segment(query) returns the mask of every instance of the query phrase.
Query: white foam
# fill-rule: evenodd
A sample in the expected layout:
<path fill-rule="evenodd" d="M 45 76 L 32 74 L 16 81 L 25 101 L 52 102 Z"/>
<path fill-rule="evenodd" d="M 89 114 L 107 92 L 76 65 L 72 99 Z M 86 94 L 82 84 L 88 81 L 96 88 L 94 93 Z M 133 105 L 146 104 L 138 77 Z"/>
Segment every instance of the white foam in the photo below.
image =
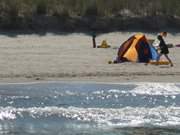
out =
<path fill-rule="evenodd" d="M 176 97 L 176 95 L 180 94 L 180 88 L 175 84 L 177 83 L 137 83 L 135 88 L 131 90 L 126 89 L 126 90 L 111 89 L 106 92 L 106 91 L 102 90 L 93 92 L 94 95 L 103 95 L 108 94 L 106 93 L 111 94 L 131 94 L 133 96 L 137 96 L 137 94 L 144 95 L 156 95 L 171 96 L 172 99 L 175 99 Z"/>
<path fill-rule="evenodd" d="M 16 118 L 16 114 L 14 113 L 13 109 L 8 107 L 9 108 L 2 109 L 4 108 L 0 108 L 0 120 L 6 120 L 15 119 Z"/>
<path fill-rule="evenodd" d="M 98 125 L 102 125 L 117 126 L 122 127 L 126 126 L 131 127 L 147 125 L 164 126 L 180 126 L 180 107 L 167 107 L 169 108 L 164 107 L 148 108 L 141 107 L 135 108 L 131 107 L 127 107 L 119 109 L 97 108 L 80 108 L 72 107 L 66 108 L 52 107 L 48 107 L 40 108 L 42 107 L 24 108 L 20 108 L 7 107 L 3 108 L 0 108 L 0 120 L 12 120 L 18 118 L 16 117 L 20 117 L 24 118 L 23 114 L 29 114 L 29 116 L 34 118 L 37 119 L 40 117 L 47 117 L 56 115 L 58 117 L 63 117 L 84 122 L 94 122 L 98 124 Z"/>
<path fill-rule="evenodd" d="M 156 95 L 175 95 L 180 94 L 180 88 L 175 85 L 177 84 L 171 83 L 145 83 L 143 84 L 137 84 L 139 85 L 130 92 L 134 93 L 139 94 Z"/>
<path fill-rule="evenodd" d="M 123 93 L 125 91 L 114 89 L 112 89 L 107 92 L 111 93 Z"/>

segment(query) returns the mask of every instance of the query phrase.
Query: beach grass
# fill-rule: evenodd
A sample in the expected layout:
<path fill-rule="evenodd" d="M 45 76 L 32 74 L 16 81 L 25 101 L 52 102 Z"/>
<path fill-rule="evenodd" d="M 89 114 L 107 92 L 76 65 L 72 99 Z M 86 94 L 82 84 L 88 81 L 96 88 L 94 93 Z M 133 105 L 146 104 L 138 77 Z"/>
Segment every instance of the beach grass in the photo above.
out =
<path fill-rule="evenodd" d="M 127 29 L 130 25 L 135 24 L 135 28 L 138 22 L 132 23 L 127 23 L 130 21 L 134 21 L 133 18 L 137 19 L 142 18 L 138 21 L 142 24 L 140 25 L 146 24 L 143 26 L 158 25 L 165 27 L 171 23 L 174 27 L 180 26 L 179 22 L 180 12 L 180 0 L 150 0 L 152 1 L 146 0 L 137 0 L 133 3 L 132 0 L 110 0 L 112 1 L 106 0 L 0 0 L 0 28 L 6 28 L 10 29 L 15 28 L 17 29 L 22 28 L 29 28 L 36 27 L 38 21 L 44 22 L 43 18 L 47 18 L 44 20 L 52 20 L 47 22 L 47 25 L 55 26 L 55 23 L 51 23 L 57 21 L 57 25 L 59 24 L 59 20 L 67 20 L 67 27 L 71 27 L 72 25 L 81 24 L 85 23 L 84 18 L 89 19 L 88 22 L 92 25 L 88 27 L 92 27 L 100 23 L 100 25 L 104 25 L 108 26 L 110 21 L 116 22 L 111 26 L 118 28 L 117 24 L 121 22 L 122 27 L 126 29 L 127 26 Z M 90 23 L 90 20 L 94 20 L 94 16 L 96 19 L 95 24 Z M 151 18 L 151 22 L 149 25 L 148 22 L 149 18 Z M 45 25 L 44 23 L 41 25 Z M 60 21 L 60 22 L 65 23 L 61 21 Z"/>
<path fill-rule="evenodd" d="M 95 15 L 100 16 L 104 16 L 120 14 L 122 12 L 126 9 L 127 10 L 135 15 L 142 16 L 160 15 L 174 15 L 179 16 L 180 14 L 180 1 L 178 0 L 150 0 L 152 1 L 146 0 L 137 0 L 133 3 L 132 0 L 110 0 L 112 1 L 104 0 L 27 0 L 1 0 L 0 3 L 1 16 L 4 14 L 9 15 L 26 16 L 27 14 L 32 15 L 41 14 L 52 15 L 56 13 L 60 14 L 64 12 L 68 12 L 71 16 L 77 15 L 83 16 L 92 14 L 93 11 Z M 123 13 L 121 14 L 125 14 L 127 13 Z"/>

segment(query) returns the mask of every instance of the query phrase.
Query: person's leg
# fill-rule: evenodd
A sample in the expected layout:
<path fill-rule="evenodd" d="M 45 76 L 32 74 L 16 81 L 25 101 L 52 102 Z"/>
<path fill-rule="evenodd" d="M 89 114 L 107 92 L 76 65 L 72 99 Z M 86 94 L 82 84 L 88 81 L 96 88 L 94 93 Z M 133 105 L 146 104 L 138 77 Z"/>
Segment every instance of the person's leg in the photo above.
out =
<path fill-rule="evenodd" d="M 162 53 L 160 53 L 157 58 L 156 61 L 158 63 L 160 59 L 160 58 L 162 55 Z"/>
<path fill-rule="evenodd" d="M 171 66 L 173 66 L 173 64 L 171 60 L 168 56 L 169 55 L 165 54 L 164 55 L 169 62 L 170 62 Z"/>

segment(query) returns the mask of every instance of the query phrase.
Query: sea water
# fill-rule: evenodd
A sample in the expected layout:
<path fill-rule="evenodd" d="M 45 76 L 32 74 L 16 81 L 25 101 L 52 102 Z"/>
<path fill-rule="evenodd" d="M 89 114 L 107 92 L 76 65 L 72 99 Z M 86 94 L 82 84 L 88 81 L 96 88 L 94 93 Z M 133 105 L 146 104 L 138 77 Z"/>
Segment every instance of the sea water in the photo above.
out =
<path fill-rule="evenodd" d="M 10 84 L 0 84 L 0 134 L 7 135 L 180 135 L 180 84 L 176 83 L 133 83 L 111 84 L 68 82 L 42 82 L 44 83 Z"/>

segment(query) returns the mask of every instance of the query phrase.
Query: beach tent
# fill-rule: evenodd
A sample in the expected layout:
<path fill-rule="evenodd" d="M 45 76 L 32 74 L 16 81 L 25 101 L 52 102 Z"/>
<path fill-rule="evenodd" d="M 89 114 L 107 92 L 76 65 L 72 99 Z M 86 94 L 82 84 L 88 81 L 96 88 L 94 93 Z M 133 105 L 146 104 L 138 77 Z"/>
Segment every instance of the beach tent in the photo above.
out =
<path fill-rule="evenodd" d="M 116 61 L 117 62 L 123 62 L 127 61 L 136 62 L 149 62 L 151 60 L 156 60 L 158 56 L 158 54 L 156 50 L 153 46 L 149 44 L 144 34 L 135 34 L 126 41 L 121 45 L 118 51 L 118 55 Z"/>

